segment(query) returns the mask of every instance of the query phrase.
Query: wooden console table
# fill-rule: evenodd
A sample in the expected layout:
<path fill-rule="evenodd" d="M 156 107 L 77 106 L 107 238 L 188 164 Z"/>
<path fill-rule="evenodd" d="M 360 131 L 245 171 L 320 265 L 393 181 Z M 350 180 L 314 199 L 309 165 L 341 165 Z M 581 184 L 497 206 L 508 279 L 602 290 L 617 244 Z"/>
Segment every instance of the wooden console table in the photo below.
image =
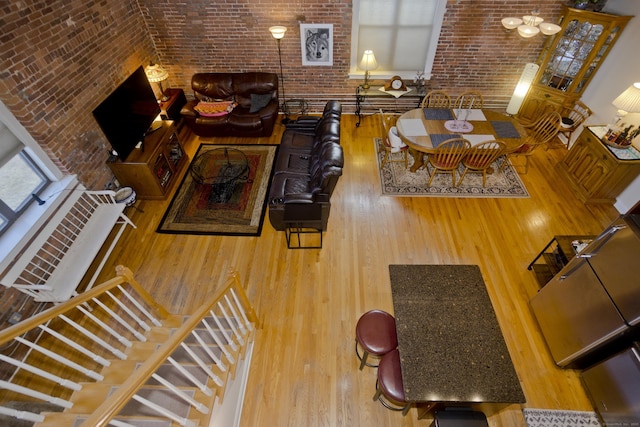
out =
<path fill-rule="evenodd" d="M 365 89 L 360 84 L 356 89 L 356 108 L 355 113 L 358 119 L 355 127 L 359 127 L 362 119 L 362 110 L 365 108 L 376 110 L 380 109 L 400 112 L 419 107 L 424 94 L 419 91 L 417 87 L 413 86 L 407 86 L 411 91 L 396 98 L 391 94 L 380 90 L 380 86 L 375 86 Z"/>

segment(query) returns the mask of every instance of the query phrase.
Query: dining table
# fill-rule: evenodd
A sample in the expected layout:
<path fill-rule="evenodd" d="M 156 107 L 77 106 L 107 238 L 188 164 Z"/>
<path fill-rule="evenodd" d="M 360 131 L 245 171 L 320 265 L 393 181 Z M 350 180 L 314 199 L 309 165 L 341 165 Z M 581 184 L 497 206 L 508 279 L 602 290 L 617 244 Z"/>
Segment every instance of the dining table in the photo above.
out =
<path fill-rule="evenodd" d="M 442 407 L 482 405 L 478 408 L 497 410 L 510 405 L 525 403 L 525 397 L 478 265 L 390 265 L 389 270 L 403 386 L 406 401 L 414 403 L 418 411 L 418 417 L 423 418 Z"/>
<path fill-rule="evenodd" d="M 398 134 L 402 140 L 409 148 L 409 152 L 415 160 L 409 170 L 414 172 L 424 165 L 424 154 L 433 153 L 439 144 L 448 139 L 461 137 L 470 141 L 471 145 L 475 145 L 485 141 L 494 140 L 502 141 L 506 146 L 506 152 L 513 152 L 524 143 L 527 133 L 523 125 L 510 115 L 491 109 L 417 108 L 408 111 L 399 116 L 396 123 Z"/>

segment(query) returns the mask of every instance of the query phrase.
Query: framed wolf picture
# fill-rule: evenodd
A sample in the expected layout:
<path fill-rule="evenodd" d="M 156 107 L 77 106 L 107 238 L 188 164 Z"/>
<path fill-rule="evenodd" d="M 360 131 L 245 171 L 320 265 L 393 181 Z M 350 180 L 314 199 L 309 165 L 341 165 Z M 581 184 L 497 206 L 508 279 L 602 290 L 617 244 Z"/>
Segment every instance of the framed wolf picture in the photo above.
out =
<path fill-rule="evenodd" d="M 333 66 L 333 24 L 300 24 L 301 43 L 302 53 L 302 66 Z"/>

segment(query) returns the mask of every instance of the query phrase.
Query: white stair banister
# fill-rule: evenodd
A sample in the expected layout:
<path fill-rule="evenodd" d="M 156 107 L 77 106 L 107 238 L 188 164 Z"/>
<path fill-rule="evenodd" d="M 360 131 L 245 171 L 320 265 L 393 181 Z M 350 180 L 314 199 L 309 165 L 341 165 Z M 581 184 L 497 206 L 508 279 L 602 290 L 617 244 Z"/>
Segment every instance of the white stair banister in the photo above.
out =
<path fill-rule="evenodd" d="M 116 313 L 110 308 L 100 301 L 94 298 L 94 302 L 99 306 L 107 313 L 117 322 L 126 329 L 130 332 L 141 342 L 146 342 L 146 338 L 143 334 L 138 331 L 124 319 Z"/>
<path fill-rule="evenodd" d="M 183 390 L 181 390 L 159 375 L 155 373 L 151 375 L 153 378 L 168 389 L 170 390 L 179 397 L 186 402 L 197 409 L 200 413 L 205 414 L 209 413 L 209 410 L 206 405 L 204 405 L 185 393 Z"/>
<path fill-rule="evenodd" d="M 75 370 L 82 373 L 88 377 L 93 379 L 97 381 L 101 381 L 105 378 L 101 374 L 84 367 L 66 358 L 61 356 L 56 353 L 31 342 L 20 337 L 16 337 L 15 340 L 37 351 L 50 357 L 58 362 Z"/>
<path fill-rule="evenodd" d="M 238 326 L 240 330 L 243 335 L 247 333 L 247 331 L 242 321 L 235 308 L 235 306 L 230 299 L 228 295 L 225 295 L 224 298 L 228 306 L 230 311 L 231 311 L 232 317 L 236 321 Z"/>
<path fill-rule="evenodd" d="M 189 427 L 197 427 L 196 423 L 186 418 L 180 417 L 172 412 L 163 407 L 136 394 L 132 398 L 140 403 L 169 418 L 176 422 L 182 426 Z"/>
<path fill-rule="evenodd" d="M 134 319 L 141 328 L 148 332 L 151 329 L 150 326 L 137 315 L 128 307 L 112 294 L 111 292 L 107 291 L 106 294 L 110 296 L 115 303 L 130 316 Z"/>
<path fill-rule="evenodd" d="M 0 354 L 0 360 L 4 362 L 20 368 L 29 372 L 47 379 L 56 383 L 63 387 L 73 390 L 80 390 L 81 388 L 80 384 L 69 380 L 65 379 L 36 367 L 14 359 L 10 357 Z"/>
<path fill-rule="evenodd" d="M 197 378 L 171 357 L 166 360 L 183 375 L 196 387 L 206 395 L 210 397 L 213 393 L 211 389 L 206 385 L 197 380 Z"/>
<path fill-rule="evenodd" d="M 231 288 L 230 291 L 236 306 L 242 317 L 244 325 L 249 331 L 253 330 L 253 325 L 248 319 L 245 310 L 243 309 L 233 288 Z"/>
<path fill-rule="evenodd" d="M 222 325 L 217 315 L 212 311 L 210 311 L 210 315 L 223 335 L 226 340 L 233 351 L 237 351 L 238 348 L 236 344 L 229 334 L 228 334 L 226 330 Z"/>
<path fill-rule="evenodd" d="M 80 345 L 73 340 L 48 327 L 44 325 L 40 325 L 39 328 L 53 336 L 79 352 L 85 355 L 103 366 L 109 366 L 110 362 L 103 357 L 91 351 Z"/>
<path fill-rule="evenodd" d="M 235 364 L 235 359 L 224 343 L 220 339 L 217 334 L 206 321 L 206 318 L 202 318 L 202 322 L 205 327 L 210 335 L 213 339 L 216 344 L 222 351 L 225 355 L 231 364 Z"/>
<path fill-rule="evenodd" d="M 244 345 L 244 341 L 241 335 L 239 334 L 238 329 L 230 317 L 221 301 L 219 301 L 218 306 L 220 309 L 231 330 L 241 346 Z"/>
<path fill-rule="evenodd" d="M 183 341 L 180 345 L 199 366 L 218 386 L 223 386 L 224 382 L 209 368 L 207 364 L 190 349 Z"/>
<path fill-rule="evenodd" d="M 217 355 L 215 355 L 207 345 L 197 333 L 195 330 L 192 333 L 196 340 L 207 354 L 222 371 L 226 373 L 227 367 Z"/>
<path fill-rule="evenodd" d="M 125 337 L 118 333 L 104 322 L 98 318 L 92 313 L 81 305 L 80 304 L 77 308 L 87 317 L 89 318 L 101 327 L 105 331 L 115 338 L 123 345 L 128 348 L 132 346 L 131 341 L 125 338 Z"/>
<path fill-rule="evenodd" d="M 123 360 L 126 360 L 126 355 L 120 350 L 107 343 L 107 342 L 100 338 L 95 334 L 91 332 L 87 329 L 64 315 L 60 315 L 59 317 L 75 329 L 107 350 L 115 356 Z"/>
<path fill-rule="evenodd" d="M 36 423 L 37 422 L 41 422 L 44 420 L 44 416 L 40 414 L 33 413 L 25 411 L 20 411 L 2 406 L 0 406 L 0 414 L 6 415 L 12 417 L 22 420 L 24 420 Z"/>
<path fill-rule="evenodd" d="M 48 402 L 49 403 L 66 408 L 71 408 L 73 405 L 73 403 L 67 400 L 55 397 L 30 389 L 26 387 L 15 384 L 2 380 L 0 380 L 0 388 L 12 391 L 31 397 Z"/>
<path fill-rule="evenodd" d="M 143 305 L 121 286 L 118 286 L 118 288 L 127 299 L 141 312 L 156 326 L 162 326 L 162 323 L 147 310 Z"/>

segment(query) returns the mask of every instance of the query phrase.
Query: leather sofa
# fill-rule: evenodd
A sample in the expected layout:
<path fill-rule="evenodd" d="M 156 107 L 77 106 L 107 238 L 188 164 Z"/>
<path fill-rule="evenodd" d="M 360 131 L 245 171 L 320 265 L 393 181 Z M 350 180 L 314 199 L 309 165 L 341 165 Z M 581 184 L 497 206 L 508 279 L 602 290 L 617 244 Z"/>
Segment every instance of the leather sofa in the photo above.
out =
<path fill-rule="evenodd" d="M 224 136 L 249 136 L 258 137 L 271 135 L 277 120 L 279 107 L 278 94 L 278 74 L 265 72 L 247 72 L 245 73 L 197 73 L 192 76 L 191 84 L 195 99 L 189 101 L 181 110 L 181 114 L 189 128 L 196 134 L 203 137 Z M 206 114 L 201 107 L 208 105 L 222 104 L 226 102 L 231 105 L 226 113 Z"/>
<path fill-rule="evenodd" d="M 287 125 L 282 137 L 274 167 L 269 196 L 269 218 L 272 225 L 276 230 L 285 230 L 287 222 L 302 223 L 306 226 L 326 231 L 331 205 L 330 200 L 343 168 L 344 163 L 343 150 L 340 144 L 340 130 L 341 104 L 336 101 L 330 101 L 325 108 L 322 117 L 305 117 L 301 122 L 295 121 Z"/>

